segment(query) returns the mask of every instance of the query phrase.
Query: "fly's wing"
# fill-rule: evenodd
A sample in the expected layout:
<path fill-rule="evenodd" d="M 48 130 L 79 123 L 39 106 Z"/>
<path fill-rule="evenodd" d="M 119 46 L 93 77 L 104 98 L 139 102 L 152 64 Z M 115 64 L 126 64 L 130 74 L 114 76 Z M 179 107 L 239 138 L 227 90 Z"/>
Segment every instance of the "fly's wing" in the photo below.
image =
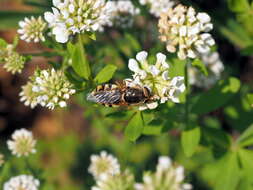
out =
<path fill-rule="evenodd" d="M 104 104 L 116 104 L 120 103 L 121 98 L 121 94 L 119 90 L 115 90 L 111 91 L 102 91 L 94 93 L 90 93 L 87 97 L 87 100 L 90 101 L 97 103 Z"/>

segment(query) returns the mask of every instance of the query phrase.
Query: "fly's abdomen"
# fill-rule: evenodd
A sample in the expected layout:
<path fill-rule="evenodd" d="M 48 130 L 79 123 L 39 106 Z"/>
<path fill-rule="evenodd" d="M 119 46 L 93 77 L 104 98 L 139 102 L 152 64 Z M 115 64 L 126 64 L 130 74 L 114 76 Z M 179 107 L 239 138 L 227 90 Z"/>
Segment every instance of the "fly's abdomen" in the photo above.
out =
<path fill-rule="evenodd" d="M 124 100 L 129 104 L 136 104 L 143 103 L 146 99 L 146 98 L 142 90 L 133 88 L 129 88 L 131 89 L 127 89 L 124 96 Z"/>

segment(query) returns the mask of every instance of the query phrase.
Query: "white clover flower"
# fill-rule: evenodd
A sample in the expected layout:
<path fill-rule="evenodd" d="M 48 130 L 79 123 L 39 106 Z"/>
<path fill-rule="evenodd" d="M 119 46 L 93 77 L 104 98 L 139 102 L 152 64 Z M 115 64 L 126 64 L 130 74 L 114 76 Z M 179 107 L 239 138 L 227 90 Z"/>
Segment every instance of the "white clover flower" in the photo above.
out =
<path fill-rule="evenodd" d="M 135 184 L 135 190 L 186 190 L 190 190 L 192 189 L 192 185 L 184 183 L 183 184 L 184 176 L 184 168 L 181 166 L 176 167 L 172 165 L 172 162 L 170 158 L 165 156 L 160 156 L 158 164 L 155 173 L 148 172 L 144 173 L 143 179 L 143 183 L 139 183 Z"/>
<path fill-rule="evenodd" d="M 4 163 L 4 155 L 0 153 L 0 168 Z"/>
<path fill-rule="evenodd" d="M 207 54 L 212 49 L 209 47 L 214 46 L 215 42 L 211 35 L 208 33 L 213 27 L 210 16 L 205 13 L 196 13 L 194 9 L 191 7 L 188 8 L 182 5 L 177 5 L 174 9 L 170 8 L 166 13 L 161 14 L 158 25 L 160 34 L 160 39 L 167 44 L 167 51 L 172 52 L 172 53 L 177 52 L 179 59 L 194 58 L 198 57 L 203 54 Z"/>
<path fill-rule="evenodd" d="M 64 1 L 58 0 L 53 0 L 54 7 L 52 8 L 53 12 L 46 12 L 44 15 L 45 19 L 48 23 L 50 28 L 52 28 L 52 32 L 55 36 L 57 42 L 64 43 L 68 41 L 70 35 L 73 35 L 77 33 L 91 32 L 96 31 L 103 30 L 103 26 L 111 22 L 111 8 L 109 4 L 104 0 L 62 0 Z"/>
<path fill-rule="evenodd" d="M 32 176 L 28 175 L 18 175 L 20 176 L 13 177 L 8 181 L 4 183 L 3 188 L 3 190 L 38 190 L 39 188 L 40 182 Z"/>
<path fill-rule="evenodd" d="M 36 43 L 40 41 L 45 41 L 45 37 L 44 37 L 43 33 L 45 30 L 47 25 L 45 21 L 41 18 L 43 17 L 34 18 L 33 16 L 29 19 L 30 18 L 25 18 L 24 20 L 19 22 L 19 26 L 22 27 L 17 31 L 20 35 L 20 39 L 21 39 L 27 42 L 34 42 Z"/>
<path fill-rule="evenodd" d="M 38 94 L 32 90 L 33 88 L 33 83 L 29 81 L 27 84 L 21 87 L 22 89 L 20 93 L 19 94 L 21 103 L 22 102 L 24 102 L 25 106 L 30 106 L 32 109 L 38 105 L 37 98 Z"/>
<path fill-rule="evenodd" d="M 4 59 L 4 66 L 3 66 L 7 71 L 13 73 L 11 74 L 21 73 L 21 72 L 24 67 L 25 61 L 26 59 L 22 56 L 21 56 L 16 52 L 12 51 L 14 52 L 10 52 Z"/>
<path fill-rule="evenodd" d="M 108 178 L 96 181 L 96 186 L 93 186 L 91 190 L 133 190 L 134 188 L 134 178 L 133 174 L 132 174 L 127 170 L 122 173 L 115 175 L 108 176 Z"/>
<path fill-rule="evenodd" d="M 147 59 L 149 54 L 143 50 L 136 55 L 136 59 L 130 59 L 128 65 L 129 69 L 134 72 L 133 79 L 127 79 L 128 85 L 134 85 L 136 84 L 147 87 L 151 92 L 153 96 L 153 101 L 147 103 L 139 107 L 140 110 L 149 109 L 155 109 L 158 105 L 158 100 L 160 100 L 160 104 L 170 100 L 178 104 L 180 94 L 185 91 L 184 77 L 179 76 L 172 78 L 168 77 L 169 71 L 169 65 L 166 61 L 166 56 L 161 53 L 157 53 L 156 58 L 156 64 L 149 64 Z"/>
<path fill-rule="evenodd" d="M 150 8 L 150 13 L 156 17 L 159 17 L 162 13 L 166 13 L 169 9 L 173 7 L 175 3 L 174 2 L 173 0 L 139 0 L 140 4 L 144 5 L 148 5 Z"/>
<path fill-rule="evenodd" d="M 14 133 L 12 135 L 12 139 L 7 141 L 7 144 L 10 151 L 11 149 L 11 151 L 13 155 L 17 155 L 18 157 L 23 156 L 27 156 L 31 153 L 35 153 L 36 152 L 35 148 L 36 140 L 34 140 L 32 132 L 29 131 L 25 129 L 21 129 L 14 131 Z"/>
<path fill-rule="evenodd" d="M 67 105 L 66 101 L 76 92 L 72 85 L 62 71 L 55 71 L 54 69 L 48 70 L 50 69 L 46 70 L 36 70 L 34 76 L 30 77 L 30 81 L 24 86 L 22 88 L 20 95 L 21 96 L 20 100 L 25 103 L 26 106 L 31 106 L 31 108 L 33 108 L 37 105 L 42 105 L 40 106 L 46 107 L 50 109 L 54 109 L 56 107 L 66 107 Z"/>
<path fill-rule="evenodd" d="M 5 47 L 1 47 L 0 50 L 0 62 L 5 65 L 2 66 L 7 70 L 7 71 L 13 73 L 11 74 L 21 73 L 21 72 L 24 67 L 25 61 L 26 61 L 25 57 L 24 57 L 20 55 L 14 50 L 14 46 L 10 44 L 9 44 Z"/>
<path fill-rule="evenodd" d="M 114 25 L 118 27 L 125 28 L 131 27 L 133 25 L 134 19 L 133 19 L 136 14 L 137 16 L 140 12 L 140 10 L 134 6 L 132 2 L 129 0 L 121 0 L 117 1 L 108 1 L 108 5 L 109 3 L 112 10 L 112 17 L 111 19 Z"/>
<path fill-rule="evenodd" d="M 92 155 L 91 158 L 91 165 L 90 165 L 88 170 L 90 174 L 92 174 L 96 180 L 106 180 L 108 177 L 120 174 L 120 166 L 117 159 L 113 156 L 104 151 L 103 151 L 99 154 L 101 155 Z"/>
<path fill-rule="evenodd" d="M 218 52 L 210 52 L 210 53 L 206 55 L 202 55 L 200 58 L 205 65 L 207 69 L 208 73 L 208 76 L 206 76 L 202 73 L 196 68 L 192 67 L 189 68 L 189 83 L 198 87 L 203 88 L 209 88 L 215 84 L 221 77 L 221 75 L 224 70 L 224 66 L 221 60 L 220 59 Z"/>

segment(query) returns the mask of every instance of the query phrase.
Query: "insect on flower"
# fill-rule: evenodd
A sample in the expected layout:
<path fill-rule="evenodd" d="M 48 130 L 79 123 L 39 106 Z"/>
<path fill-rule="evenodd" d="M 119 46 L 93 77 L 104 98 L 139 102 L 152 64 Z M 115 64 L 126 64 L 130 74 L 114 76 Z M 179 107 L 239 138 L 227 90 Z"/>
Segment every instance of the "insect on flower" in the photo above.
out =
<path fill-rule="evenodd" d="M 134 84 L 136 85 L 127 85 L 126 81 L 119 81 L 121 82 L 116 82 L 116 84 L 105 84 L 97 86 L 95 90 L 90 93 L 87 97 L 87 100 L 90 101 L 109 107 L 126 106 L 134 105 L 138 105 L 152 101 L 152 95 L 150 91 L 147 87 L 143 87 L 140 85 Z"/>

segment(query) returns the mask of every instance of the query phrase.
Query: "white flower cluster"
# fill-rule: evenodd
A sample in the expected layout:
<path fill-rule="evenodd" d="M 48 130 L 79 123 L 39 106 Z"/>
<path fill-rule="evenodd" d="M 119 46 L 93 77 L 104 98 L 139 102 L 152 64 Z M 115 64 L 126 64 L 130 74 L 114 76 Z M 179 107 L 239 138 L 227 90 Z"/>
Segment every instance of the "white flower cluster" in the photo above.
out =
<path fill-rule="evenodd" d="M 20 94 L 21 98 L 20 100 L 25 103 L 26 106 L 31 106 L 31 108 L 33 108 L 37 105 L 42 105 L 40 106 L 46 107 L 50 109 L 53 109 L 58 106 L 61 107 L 66 107 L 66 102 L 70 97 L 72 95 L 76 92 L 73 88 L 73 86 L 68 80 L 62 71 L 55 71 L 54 69 L 48 70 L 36 70 L 34 76 L 30 77 L 30 81 L 25 85 L 22 88 L 22 90 Z"/>
<path fill-rule="evenodd" d="M 127 28 L 132 26 L 134 21 L 133 17 L 136 15 L 140 14 L 140 10 L 134 6 L 131 0 L 120 0 L 118 1 L 108 1 L 108 5 L 109 3 L 112 10 L 112 21 L 115 26 L 123 28 Z"/>
<path fill-rule="evenodd" d="M 128 171 L 127 170 L 123 172 L 120 171 L 120 164 L 118 163 L 118 159 L 104 151 L 103 151 L 98 155 L 92 155 L 91 158 L 91 164 L 88 170 L 93 176 L 94 177 L 96 181 L 96 185 L 92 187 L 92 190 L 116 190 L 114 189 L 121 190 L 133 190 L 134 186 L 134 176 Z"/>
<path fill-rule="evenodd" d="M 159 26 L 160 37 L 161 41 L 166 42 L 167 46 L 166 47 L 168 51 L 173 53 L 177 51 L 177 54 L 180 59 L 193 58 L 198 57 L 203 54 L 207 54 L 211 49 L 210 47 L 214 45 L 215 43 L 214 39 L 212 38 L 211 34 L 208 33 L 213 27 L 210 16 L 203 12 L 198 13 L 191 7 L 188 8 L 182 5 L 177 5 L 174 9 L 170 8 L 167 12 L 162 14 L 159 20 L 158 26 Z"/>
<path fill-rule="evenodd" d="M 13 155 L 17 155 L 18 157 L 23 156 L 27 156 L 31 153 L 35 153 L 36 152 L 35 148 L 36 140 L 34 140 L 32 132 L 29 131 L 25 129 L 19 129 L 21 130 L 16 130 L 12 135 L 12 139 L 7 141 L 8 148 L 10 149 Z"/>
<path fill-rule="evenodd" d="M 112 176 L 113 175 L 108 176 L 108 178 L 106 179 L 97 181 L 96 185 L 92 187 L 92 189 L 90 190 L 134 190 L 134 183 L 135 185 L 134 175 L 132 174 L 127 170 L 125 171 L 120 173 L 120 174 Z"/>
<path fill-rule="evenodd" d="M 209 88 L 215 84 L 221 77 L 221 75 L 224 70 L 224 66 L 221 60 L 220 59 L 218 52 L 210 52 L 209 54 L 201 56 L 201 60 L 202 60 L 206 67 L 208 72 L 208 76 L 206 76 L 202 73 L 196 68 L 192 67 L 189 68 L 189 83 L 198 87 L 203 88 Z"/>
<path fill-rule="evenodd" d="M 7 71 L 13 73 L 11 74 L 21 73 L 21 72 L 24 67 L 25 61 L 26 61 L 25 57 L 24 57 L 20 55 L 14 50 L 14 46 L 12 44 L 8 44 L 5 48 L 0 48 L 0 62 L 4 64 L 3 66 Z"/>
<path fill-rule="evenodd" d="M 65 1 L 57 0 L 53 0 L 54 7 L 52 8 L 53 12 L 46 12 L 44 15 L 45 19 L 48 23 L 50 28 L 52 28 L 52 33 L 56 36 L 56 41 L 62 43 L 66 43 L 71 35 L 78 33 L 82 33 L 86 31 L 94 31 L 103 30 L 103 26 L 111 22 L 111 8 L 108 3 L 104 0 L 63 0 Z"/>
<path fill-rule="evenodd" d="M 38 190 L 39 188 L 40 182 L 32 176 L 28 175 L 18 175 L 20 176 L 13 177 L 8 181 L 4 183 L 3 190 Z"/>
<path fill-rule="evenodd" d="M 161 53 L 157 53 L 156 58 L 156 64 L 149 64 L 147 58 L 149 54 L 145 51 L 141 51 L 136 55 L 136 59 L 130 59 L 128 65 L 129 69 L 134 72 L 133 79 L 128 79 L 125 81 L 129 81 L 129 85 L 133 85 L 137 84 L 141 86 L 147 87 L 151 92 L 153 96 L 154 101 L 146 103 L 146 104 L 139 107 L 140 110 L 149 109 L 155 109 L 158 105 L 158 100 L 160 100 L 160 103 L 164 103 L 169 100 L 179 104 L 179 98 L 180 94 L 184 92 L 185 88 L 184 81 L 184 77 L 179 76 L 172 78 L 169 77 L 169 65 L 166 61 L 166 56 Z"/>
<path fill-rule="evenodd" d="M 191 190 L 193 185 L 189 184 L 183 183 L 184 177 L 184 168 L 181 166 L 176 167 L 172 165 L 172 162 L 170 158 L 165 156 L 160 156 L 158 164 L 155 173 L 147 172 L 144 174 L 143 179 L 143 183 L 137 183 L 135 186 L 135 190 Z"/>
<path fill-rule="evenodd" d="M 103 151 L 99 154 L 101 155 L 92 155 L 91 158 L 91 164 L 88 170 L 93 176 L 94 178 L 98 180 L 101 179 L 107 179 L 109 175 L 110 176 L 118 175 L 120 172 L 120 166 L 117 159 L 113 156 L 109 154 L 105 151 Z"/>
<path fill-rule="evenodd" d="M 4 163 L 4 155 L 0 153 L 0 168 Z"/>
<path fill-rule="evenodd" d="M 20 39 L 21 39 L 29 43 L 30 42 L 34 42 L 36 43 L 40 41 L 45 41 L 45 38 L 43 34 L 45 30 L 47 25 L 45 21 L 41 18 L 43 17 L 38 17 L 37 19 L 32 16 L 29 20 L 29 18 L 25 18 L 24 20 L 19 22 L 19 26 L 22 27 L 17 31 L 20 35 Z"/>
<path fill-rule="evenodd" d="M 103 151 L 100 156 L 92 155 L 91 160 L 92 162 L 89 171 L 94 177 L 96 181 L 96 185 L 92 187 L 92 190 L 192 190 L 192 185 L 183 183 L 184 179 L 184 169 L 181 165 L 177 167 L 172 165 L 172 162 L 169 157 L 162 156 L 159 158 L 159 162 L 155 173 L 149 172 L 144 173 L 143 179 L 143 183 L 136 183 L 135 180 L 134 175 L 127 169 L 123 172 L 120 171 L 120 166 L 118 163 L 117 159 Z M 107 161 L 104 160 L 107 156 Z M 96 162 L 93 161 L 95 157 Z M 102 179 L 100 174 L 103 175 Z M 109 155 L 112 158 L 108 158 Z M 104 155 L 102 159 L 102 154 Z"/>
<path fill-rule="evenodd" d="M 174 4 L 175 4 L 173 0 L 139 0 L 140 4 L 144 5 L 148 5 L 150 8 L 150 13 L 156 17 L 159 17 L 162 13 L 166 13 L 170 8 L 174 6 Z"/>

